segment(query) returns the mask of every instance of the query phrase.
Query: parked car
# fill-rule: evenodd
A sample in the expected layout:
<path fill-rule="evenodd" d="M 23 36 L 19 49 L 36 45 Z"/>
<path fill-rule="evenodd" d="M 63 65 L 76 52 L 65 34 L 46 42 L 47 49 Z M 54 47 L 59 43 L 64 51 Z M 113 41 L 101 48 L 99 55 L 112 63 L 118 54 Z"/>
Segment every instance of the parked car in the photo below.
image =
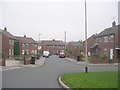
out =
<path fill-rule="evenodd" d="M 65 58 L 65 52 L 64 54 L 63 52 L 59 54 L 59 58 Z"/>
<path fill-rule="evenodd" d="M 43 51 L 43 57 L 49 58 L 49 53 L 50 55 L 49 51 Z"/>

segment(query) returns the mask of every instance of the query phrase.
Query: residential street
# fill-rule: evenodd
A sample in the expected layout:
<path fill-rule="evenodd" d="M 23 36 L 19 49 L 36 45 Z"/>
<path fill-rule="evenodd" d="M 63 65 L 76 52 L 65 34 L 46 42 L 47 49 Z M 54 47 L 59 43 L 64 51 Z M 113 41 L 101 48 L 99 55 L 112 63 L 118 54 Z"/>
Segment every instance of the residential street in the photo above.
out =
<path fill-rule="evenodd" d="M 47 58 L 44 66 L 42 67 L 26 67 L 18 69 L 8 70 L 2 72 L 2 83 L 3 88 L 61 88 L 61 87 L 58 82 L 57 80 L 59 75 L 64 74 L 62 73 L 73 72 L 84 72 L 84 65 L 80 65 L 73 63 L 72 63 L 68 61 L 64 59 L 66 58 L 58 58 L 58 56 L 50 56 L 50 58 Z M 89 71 L 116 71 L 118 70 L 118 66 L 113 65 L 95 66 L 90 65 L 89 67 Z"/>

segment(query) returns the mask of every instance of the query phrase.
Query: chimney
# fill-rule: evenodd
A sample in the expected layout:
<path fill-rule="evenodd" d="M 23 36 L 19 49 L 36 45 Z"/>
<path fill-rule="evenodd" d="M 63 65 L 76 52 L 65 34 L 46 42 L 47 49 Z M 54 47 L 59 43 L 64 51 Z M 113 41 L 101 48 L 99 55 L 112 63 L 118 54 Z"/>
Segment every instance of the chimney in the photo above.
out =
<path fill-rule="evenodd" d="M 26 38 L 26 35 L 24 35 L 24 38 Z"/>
<path fill-rule="evenodd" d="M 116 26 L 116 22 L 115 21 L 112 23 L 112 27 L 115 27 Z"/>
<path fill-rule="evenodd" d="M 8 28 L 4 27 L 4 31 L 7 31 L 7 29 Z"/>
<path fill-rule="evenodd" d="M 55 41 L 55 39 L 52 40 Z"/>

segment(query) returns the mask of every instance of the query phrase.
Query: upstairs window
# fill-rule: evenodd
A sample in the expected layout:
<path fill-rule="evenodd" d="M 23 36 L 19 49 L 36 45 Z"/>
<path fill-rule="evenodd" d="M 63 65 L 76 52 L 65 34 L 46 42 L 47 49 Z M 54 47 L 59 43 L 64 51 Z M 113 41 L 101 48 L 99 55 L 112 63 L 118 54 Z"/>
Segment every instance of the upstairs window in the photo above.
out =
<path fill-rule="evenodd" d="M 35 48 L 36 47 L 39 45 L 35 44 Z"/>
<path fill-rule="evenodd" d="M 98 43 L 98 38 L 96 38 L 96 43 Z"/>
<path fill-rule="evenodd" d="M 9 44 L 11 44 L 12 40 L 10 38 L 9 40 Z"/>
<path fill-rule="evenodd" d="M 14 40 L 11 40 L 11 44 L 14 44 Z"/>
<path fill-rule="evenodd" d="M 32 47 L 34 47 L 34 44 L 32 44 Z"/>
<path fill-rule="evenodd" d="M 105 36 L 104 38 L 104 42 L 108 42 L 108 36 Z"/>
<path fill-rule="evenodd" d="M 22 47 L 24 47 L 24 44 L 22 44 Z"/>
<path fill-rule="evenodd" d="M 29 47 L 29 44 L 26 44 L 26 47 Z"/>
<path fill-rule="evenodd" d="M 111 35 L 109 38 L 110 42 L 114 42 L 114 35 Z"/>
<path fill-rule="evenodd" d="M 22 51 L 22 55 L 23 55 L 25 51 L 23 49 Z"/>
<path fill-rule="evenodd" d="M 99 42 L 101 42 L 101 38 L 99 36 Z"/>

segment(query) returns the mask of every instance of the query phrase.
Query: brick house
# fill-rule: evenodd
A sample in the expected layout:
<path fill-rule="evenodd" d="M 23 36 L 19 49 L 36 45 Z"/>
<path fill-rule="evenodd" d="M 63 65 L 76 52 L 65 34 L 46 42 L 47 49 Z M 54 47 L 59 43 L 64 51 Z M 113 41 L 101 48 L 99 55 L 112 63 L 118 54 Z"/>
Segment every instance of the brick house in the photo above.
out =
<path fill-rule="evenodd" d="M 0 60 L 2 60 L 2 30 L 0 30 Z"/>
<path fill-rule="evenodd" d="M 112 26 L 113 27 L 107 28 L 98 34 L 97 35 L 93 35 L 92 37 L 88 39 L 88 53 L 89 51 L 91 55 L 102 55 L 102 58 L 104 55 L 107 59 L 106 63 L 113 62 L 113 63 L 118 62 L 118 61 L 120 58 L 120 43 L 119 45 L 120 39 L 119 40 L 120 36 L 120 25 L 116 25 L 115 21 L 114 23 L 113 21 Z"/>
<path fill-rule="evenodd" d="M 14 40 L 16 40 L 16 39 L 12 34 L 7 31 L 7 28 L 4 28 L 4 30 L 2 30 L 2 52 L 4 56 L 4 57 L 9 58 L 13 57 L 14 55 Z"/>
<path fill-rule="evenodd" d="M 42 46 L 41 44 L 42 48 L 41 47 L 42 51 L 48 51 L 52 54 L 59 54 L 60 51 L 65 50 L 65 43 L 64 42 L 59 40 L 53 40 L 55 39 L 51 40 L 44 40 L 41 42 Z"/>
<path fill-rule="evenodd" d="M 37 54 L 38 47 L 38 43 L 30 37 L 26 37 L 26 35 L 23 36 L 25 37 L 20 37 L 16 36 L 16 37 L 20 42 L 20 51 L 22 56 L 25 52 L 26 50 L 26 53 L 30 55 L 31 54 Z"/>
<path fill-rule="evenodd" d="M 95 34 L 94 34 L 88 38 L 87 41 L 88 45 L 87 43 L 87 50 L 89 57 L 91 54 L 91 48 L 96 46 L 95 40 L 94 36 L 95 38 Z M 85 40 L 83 43 L 85 47 Z M 85 48 L 84 46 L 84 50 L 85 52 Z"/>
<path fill-rule="evenodd" d="M 84 52 L 83 43 L 82 41 L 77 41 L 79 42 L 71 41 L 73 42 L 68 42 L 66 46 L 67 52 L 67 56 L 70 57 L 76 58 L 80 53 L 81 51 Z"/>

